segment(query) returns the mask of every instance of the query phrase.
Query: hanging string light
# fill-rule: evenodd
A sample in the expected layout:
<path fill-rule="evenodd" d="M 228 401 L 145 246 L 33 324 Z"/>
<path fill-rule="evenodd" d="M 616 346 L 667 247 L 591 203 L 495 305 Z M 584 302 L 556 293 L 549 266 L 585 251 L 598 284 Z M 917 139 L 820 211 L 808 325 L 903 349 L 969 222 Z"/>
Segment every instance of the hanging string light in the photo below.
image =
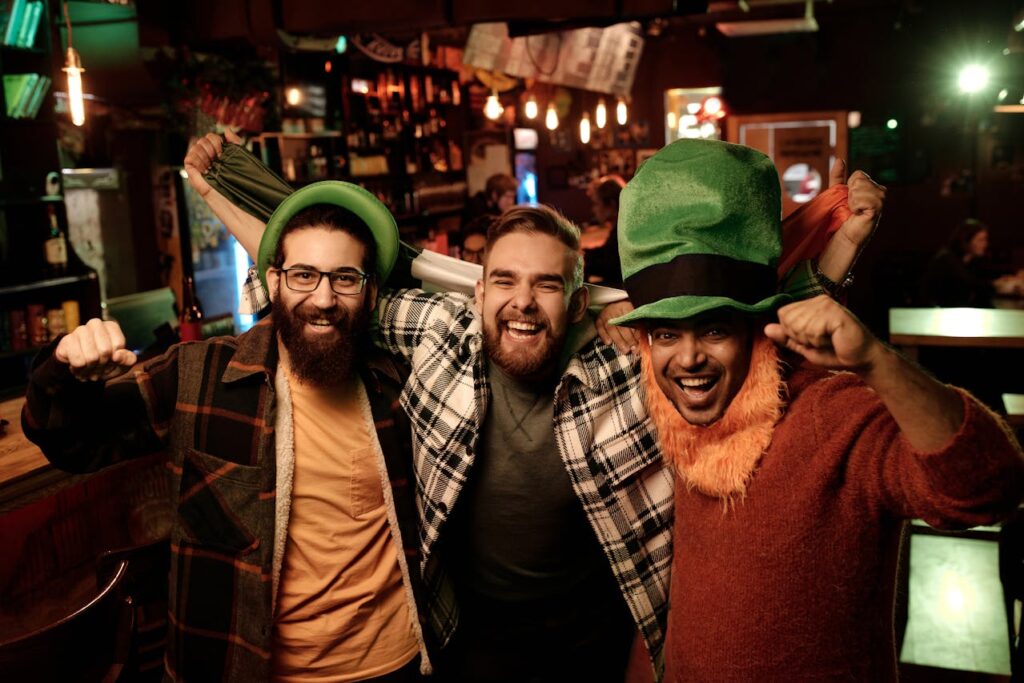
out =
<path fill-rule="evenodd" d="M 584 112 L 580 121 L 579 130 L 580 139 L 583 144 L 588 144 L 591 137 L 591 125 L 589 113 Z"/>
<path fill-rule="evenodd" d="M 620 98 L 619 97 L 616 108 L 616 119 L 619 125 L 622 126 L 626 125 L 628 118 L 628 112 L 626 103 L 624 99 Z"/>
<path fill-rule="evenodd" d="M 545 125 L 548 130 L 553 130 L 557 129 L 559 122 L 557 112 L 554 103 L 550 102 L 547 108 L 545 118 Z"/>
<path fill-rule="evenodd" d="M 492 94 L 488 96 L 485 104 L 483 110 L 484 115 L 491 120 L 496 120 L 501 116 L 504 111 L 504 108 L 500 102 L 496 91 L 492 90 Z"/>
<path fill-rule="evenodd" d="M 73 47 L 72 40 L 72 29 L 68 9 L 67 1 L 65 0 L 63 7 L 67 30 L 67 46 L 65 67 L 61 69 L 67 73 L 67 89 L 69 109 L 72 123 L 77 126 L 82 126 L 85 120 L 83 88 L 81 75 L 84 71 L 79 54 Z"/>
<path fill-rule="evenodd" d="M 604 100 L 602 97 L 598 102 L 595 112 L 595 123 L 598 129 L 604 129 L 607 123 L 607 108 Z"/>
<path fill-rule="evenodd" d="M 538 105 L 536 99 L 533 94 L 530 94 L 526 101 L 524 108 L 524 114 L 528 120 L 534 120 L 537 118 L 539 111 Z"/>

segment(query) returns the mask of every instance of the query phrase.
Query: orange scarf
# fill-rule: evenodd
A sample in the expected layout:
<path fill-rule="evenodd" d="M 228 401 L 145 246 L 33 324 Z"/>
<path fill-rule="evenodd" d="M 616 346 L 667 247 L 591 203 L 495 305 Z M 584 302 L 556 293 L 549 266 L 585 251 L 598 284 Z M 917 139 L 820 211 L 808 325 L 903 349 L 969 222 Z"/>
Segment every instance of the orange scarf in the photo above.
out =
<path fill-rule="evenodd" d="M 749 372 L 745 382 L 721 419 L 709 426 L 694 426 L 684 420 L 658 386 L 651 366 L 649 341 L 645 335 L 641 335 L 641 351 L 648 410 L 657 429 L 663 452 L 687 486 L 709 496 L 721 498 L 727 505 L 745 495 L 747 486 L 770 443 L 774 427 L 782 415 L 785 389 L 777 347 L 768 339 L 759 333 L 754 341 Z"/>

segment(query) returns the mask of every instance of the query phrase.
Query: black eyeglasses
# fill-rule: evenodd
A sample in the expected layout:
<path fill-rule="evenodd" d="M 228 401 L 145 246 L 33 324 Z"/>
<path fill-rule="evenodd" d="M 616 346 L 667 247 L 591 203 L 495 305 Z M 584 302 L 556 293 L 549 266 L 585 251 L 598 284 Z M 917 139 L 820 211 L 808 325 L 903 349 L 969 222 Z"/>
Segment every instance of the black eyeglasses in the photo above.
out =
<path fill-rule="evenodd" d="M 316 290 L 324 276 L 328 277 L 329 286 L 334 293 L 342 295 L 356 295 L 362 292 L 369 275 L 356 269 L 344 269 L 330 272 L 326 272 L 300 267 L 301 268 L 278 269 L 284 275 L 285 283 L 289 289 L 299 292 L 311 292 Z"/>

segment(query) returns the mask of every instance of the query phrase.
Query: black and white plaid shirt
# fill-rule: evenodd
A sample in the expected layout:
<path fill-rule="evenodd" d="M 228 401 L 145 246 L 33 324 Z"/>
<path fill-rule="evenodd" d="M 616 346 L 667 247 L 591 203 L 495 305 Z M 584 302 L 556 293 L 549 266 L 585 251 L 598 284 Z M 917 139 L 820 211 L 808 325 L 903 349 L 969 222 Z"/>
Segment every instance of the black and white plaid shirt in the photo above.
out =
<path fill-rule="evenodd" d="M 595 337 L 572 356 L 555 391 L 555 434 L 560 454 L 576 494 L 598 538 L 633 617 L 660 672 L 672 552 L 673 480 L 670 468 L 662 460 L 653 425 L 647 414 L 638 358 L 622 355 Z M 413 371 L 402 393 L 402 404 L 412 421 L 423 568 L 431 627 L 443 643 L 452 635 L 458 620 L 458 609 L 436 543 L 465 483 L 474 458 L 491 395 L 487 380 L 481 321 L 470 298 L 462 294 L 429 294 L 417 289 L 383 293 L 378 306 L 380 344 L 410 361 Z"/>

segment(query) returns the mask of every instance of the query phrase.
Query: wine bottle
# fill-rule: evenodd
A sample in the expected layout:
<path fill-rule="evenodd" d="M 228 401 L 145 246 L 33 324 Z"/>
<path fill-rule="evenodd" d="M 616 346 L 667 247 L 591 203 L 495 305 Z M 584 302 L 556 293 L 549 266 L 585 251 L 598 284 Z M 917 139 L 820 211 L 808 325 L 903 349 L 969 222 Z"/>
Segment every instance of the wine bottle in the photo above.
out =
<path fill-rule="evenodd" d="M 202 325 L 203 313 L 201 305 L 195 292 L 193 276 L 186 276 L 183 281 L 182 300 L 182 306 L 179 323 L 179 336 L 182 342 L 202 340 Z"/>

